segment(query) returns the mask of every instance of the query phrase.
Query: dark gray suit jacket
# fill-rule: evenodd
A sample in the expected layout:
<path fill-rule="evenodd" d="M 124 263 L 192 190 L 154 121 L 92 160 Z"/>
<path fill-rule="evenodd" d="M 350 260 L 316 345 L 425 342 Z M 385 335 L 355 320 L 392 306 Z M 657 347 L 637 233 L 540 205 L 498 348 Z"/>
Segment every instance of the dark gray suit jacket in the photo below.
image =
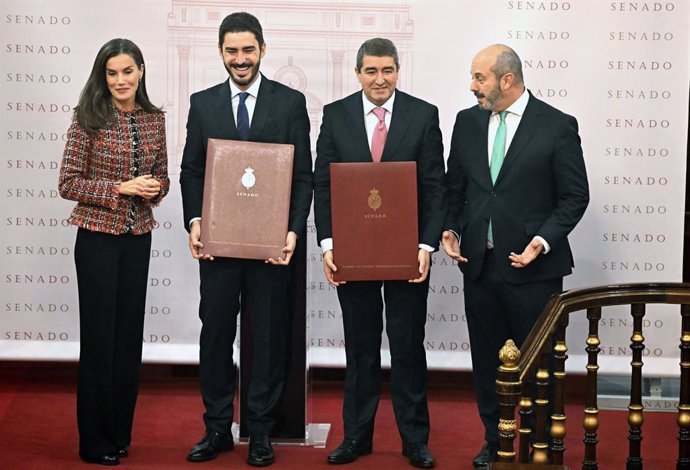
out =
<path fill-rule="evenodd" d="M 310 123 L 303 94 L 286 86 L 262 76 L 261 82 L 250 128 L 249 141 L 293 144 L 295 148 L 289 220 L 289 230 L 299 234 L 303 232 L 309 212 L 312 198 L 312 164 L 309 135 Z M 190 108 L 187 124 L 187 136 L 181 166 L 180 181 L 182 192 L 185 228 L 189 230 L 188 224 L 192 218 L 201 217 L 207 142 L 209 138 L 240 140 L 234 119 L 228 81 L 191 95 Z"/>
<path fill-rule="evenodd" d="M 535 98 L 530 94 L 528 104 L 509 148 L 495 184 L 491 183 L 487 142 L 490 113 L 477 106 L 461 111 L 457 115 L 452 138 L 446 178 L 449 202 L 445 228 L 456 231 L 461 237 L 461 254 L 470 261 L 459 265 L 465 275 L 475 280 L 482 271 L 489 220 L 492 220 L 494 244 L 500 271 L 508 282 L 521 283 L 538 281 L 562 277 L 572 272 L 573 260 L 567 237 L 582 217 L 588 204 L 589 198 L 587 177 L 576 119 Z M 511 268 L 508 258 L 510 252 L 521 253 L 536 234 L 543 237 L 551 247 L 551 252 L 539 256 L 524 269 Z"/>
<path fill-rule="evenodd" d="M 443 184 L 444 165 L 442 137 L 439 126 L 438 109 L 430 104 L 396 89 L 392 116 L 381 161 L 413 161 L 417 163 L 419 242 L 437 248 L 440 237 L 446 208 Z M 345 162 L 371 162 L 372 158 L 366 131 L 361 92 L 357 92 L 324 107 L 323 121 L 317 143 L 317 156 L 314 173 L 315 194 L 314 198 L 315 218 L 318 241 L 332 237 L 331 222 L 330 176 L 330 163 Z"/>

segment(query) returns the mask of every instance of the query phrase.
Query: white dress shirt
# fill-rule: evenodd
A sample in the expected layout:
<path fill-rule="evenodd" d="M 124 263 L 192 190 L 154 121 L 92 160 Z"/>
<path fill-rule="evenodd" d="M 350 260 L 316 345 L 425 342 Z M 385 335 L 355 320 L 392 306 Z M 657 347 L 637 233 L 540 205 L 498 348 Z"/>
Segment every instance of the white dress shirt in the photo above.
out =
<path fill-rule="evenodd" d="M 506 123 L 506 140 L 505 151 L 507 152 L 521 120 L 528 102 L 529 95 L 525 90 L 518 100 L 517 100 L 505 110 L 507 112 L 505 121 Z M 487 145 L 489 160 L 489 166 L 495 138 L 500 121 L 500 117 L 498 112 L 493 112 L 490 118 L 489 123 L 487 141 Z"/>
<path fill-rule="evenodd" d="M 364 116 L 368 142 L 370 150 L 372 145 L 373 135 L 375 128 L 378 123 L 378 119 L 373 110 L 378 107 L 380 107 L 386 110 L 385 117 L 384 117 L 386 129 L 389 129 L 393 110 L 393 106 L 395 98 L 395 91 L 388 100 L 383 105 L 378 106 L 370 102 L 362 92 L 362 96 Z"/>
<path fill-rule="evenodd" d="M 245 101 L 245 104 L 248 112 L 250 129 L 257 98 L 262 77 L 260 73 L 257 76 L 256 81 L 245 91 L 250 94 Z M 239 103 L 239 94 L 242 92 L 232 80 L 228 79 L 232 100 L 233 115 L 235 120 L 235 124 L 237 125 L 237 111 Z"/>

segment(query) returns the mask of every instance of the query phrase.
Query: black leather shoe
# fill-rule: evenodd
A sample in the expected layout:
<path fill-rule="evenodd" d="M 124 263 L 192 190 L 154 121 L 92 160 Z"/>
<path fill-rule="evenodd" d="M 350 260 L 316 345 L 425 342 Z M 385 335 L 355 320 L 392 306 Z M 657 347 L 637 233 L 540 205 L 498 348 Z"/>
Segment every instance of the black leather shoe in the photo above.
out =
<path fill-rule="evenodd" d="M 426 443 L 410 443 L 404 445 L 402 454 L 409 459 L 410 464 L 415 467 L 422 468 L 433 468 L 435 465 L 435 460 Z"/>
<path fill-rule="evenodd" d="M 487 442 L 483 446 L 480 452 L 475 456 L 473 460 L 473 464 L 476 469 L 483 469 L 488 468 L 489 463 L 497 460 L 499 444 L 494 442 Z"/>
<path fill-rule="evenodd" d="M 218 457 L 221 452 L 232 450 L 234 447 L 233 437 L 228 433 L 221 433 L 214 431 L 207 431 L 202 438 L 190 451 L 187 457 L 187 460 L 193 462 L 202 462 L 212 460 Z"/>
<path fill-rule="evenodd" d="M 353 462 L 360 456 L 367 455 L 372 453 L 372 443 L 369 441 L 363 441 L 352 439 L 344 439 L 340 445 L 329 455 L 327 460 L 329 464 L 345 464 Z"/>
<path fill-rule="evenodd" d="M 250 436 L 249 443 L 249 449 L 247 461 L 249 465 L 262 467 L 264 466 L 268 466 L 274 463 L 275 459 L 274 453 L 270 441 L 268 434 L 255 434 Z"/>
<path fill-rule="evenodd" d="M 98 464 L 106 466 L 112 466 L 119 465 L 120 462 L 118 456 L 115 454 L 105 454 L 101 456 L 96 458 L 88 458 L 82 457 L 83 462 Z"/>
<path fill-rule="evenodd" d="M 127 448 L 121 448 L 120 450 L 119 448 L 116 452 L 117 457 L 121 458 L 128 457 L 128 452 Z"/>

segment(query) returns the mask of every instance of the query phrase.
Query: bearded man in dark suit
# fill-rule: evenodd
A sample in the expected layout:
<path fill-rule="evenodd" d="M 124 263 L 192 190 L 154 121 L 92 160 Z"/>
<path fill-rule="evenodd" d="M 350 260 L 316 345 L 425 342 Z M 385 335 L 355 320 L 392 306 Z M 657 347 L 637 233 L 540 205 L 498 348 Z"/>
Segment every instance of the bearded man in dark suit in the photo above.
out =
<path fill-rule="evenodd" d="M 317 156 L 315 164 L 315 219 L 319 243 L 323 251 L 325 275 L 330 284 L 336 286 L 343 317 L 346 357 L 346 373 L 343 410 L 344 440 L 328 457 L 328 463 L 335 464 L 351 463 L 362 455 L 371 453 L 375 416 L 380 396 L 381 380 L 381 360 L 380 353 L 385 299 L 386 330 L 391 352 L 391 391 L 394 410 L 403 445 L 403 454 L 414 467 L 431 468 L 436 463 L 428 448 L 429 418 L 426 395 L 427 387 L 424 339 L 431 253 L 438 247 L 445 211 L 442 180 L 444 171 L 443 150 L 437 107 L 396 89 L 399 67 L 398 55 L 394 44 L 389 39 L 375 38 L 365 42 L 359 49 L 355 71 L 362 90 L 326 106 L 317 145 Z M 419 217 L 419 278 L 408 281 L 364 281 L 340 283 L 334 281 L 333 245 L 331 226 L 330 162 L 416 161 Z M 375 126 L 384 124 L 388 131 L 383 149 L 374 144 Z"/>
<path fill-rule="evenodd" d="M 484 425 L 485 444 L 473 461 L 475 468 L 484 468 L 497 458 L 499 409 L 495 386 L 498 352 L 507 339 L 513 339 L 520 348 L 552 293 L 562 292 L 563 277 L 571 273 L 574 263 L 567 236 L 582 218 L 589 201 L 587 177 L 576 119 L 537 99 L 525 88 L 520 57 L 509 47 L 497 44 L 480 51 L 472 61 L 470 90 L 477 96 L 478 104 L 457 114 L 448 161 L 447 183 L 448 211 L 442 243 L 447 254 L 457 261 L 463 273 L 465 307 L 471 345 L 473 372 L 479 412 Z"/>
<path fill-rule="evenodd" d="M 249 13 L 233 13 L 224 19 L 219 29 L 219 53 L 230 76 L 228 81 L 192 95 L 187 126 L 187 138 L 182 159 L 180 179 L 183 201 L 185 227 L 189 232 L 189 245 L 192 256 L 199 260 L 201 299 L 199 313 L 202 323 L 200 342 L 200 388 L 206 410 L 204 417 L 206 431 L 202 439 L 188 454 L 188 461 L 199 462 L 214 459 L 219 453 L 234 448 L 231 432 L 235 375 L 233 360 L 233 347 L 241 297 L 251 310 L 253 329 L 253 369 L 249 387 L 247 426 L 249 434 L 248 464 L 265 467 L 275 461 L 269 437 L 276 420 L 276 411 L 284 386 L 287 339 L 286 322 L 289 299 L 288 285 L 290 277 L 289 263 L 299 234 L 304 231 L 312 197 L 312 165 L 309 135 L 310 126 L 304 94 L 263 76 L 259 71 L 261 60 L 267 53 L 260 22 Z M 294 144 L 294 158 L 288 232 L 282 258 L 265 260 L 215 258 L 200 254 L 201 218 L 207 143 L 209 138 Z"/>

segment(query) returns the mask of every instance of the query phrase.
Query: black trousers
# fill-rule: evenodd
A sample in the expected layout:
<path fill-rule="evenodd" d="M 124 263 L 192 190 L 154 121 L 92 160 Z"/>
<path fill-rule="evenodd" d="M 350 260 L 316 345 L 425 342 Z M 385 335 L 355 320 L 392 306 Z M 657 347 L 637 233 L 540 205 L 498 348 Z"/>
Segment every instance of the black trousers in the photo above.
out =
<path fill-rule="evenodd" d="M 137 397 L 142 347 L 145 304 L 151 243 L 151 234 L 138 235 L 112 235 L 79 228 L 74 249 L 78 286 L 80 329 L 80 352 L 77 397 L 77 414 L 79 433 L 79 454 L 86 459 L 94 459 L 130 445 L 134 411 Z"/>
<path fill-rule="evenodd" d="M 498 424 L 500 413 L 496 391 L 496 372 L 500 363 L 498 352 L 507 339 L 512 339 L 518 347 L 522 345 L 552 294 L 562 292 L 563 280 L 559 278 L 544 281 L 521 284 L 512 284 L 505 281 L 499 271 L 497 263 L 510 261 L 497 260 L 493 250 L 488 250 L 482 272 L 477 279 L 464 278 L 464 289 L 465 307 L 471 348 L 472 366 L 475 392 L 480 416 L 484 425 L 486 441 L 499 442 Z"/>
<path fill-rule="evenodd" d="M 276 421 L 276 413 L 285 384 L 285 360 L 288 334 L 286 326 L 288 310 L 288 284 L 291 267 L 270 265 L 260 260 L 249 260 L 229 258 L 217 258 L 212 261 L 200 260 L 201 299 L 199 313 L 202 324 L 200 340 L 200 388 L 205 407 L 204 421 L 207 431 L 230 432 L 234 410 L 233 403 L 236 373 L 233 363 L 233 348 L 237 327 L 237 317 L 242 305 L 248 309 L 252 321 L 253 364 L 247 399 L 247 426 L 249 434 L 263 433 L 270 434 Z"/>
<path fill-rule="evenodd" d="M 403 441 L 407 443 L 428 443 L 429 417 L 427 402 L 427 371 L 424 344 L 429 278 L 424 283 L 414 284 L 403 281 L 377 281 L 349 282 L 338 287 L 337 290 L 343 317 L 346 357 L 346 372 L 343 407 L 344 438 L 371 441 L 374 429 L 375 416 L 380 398 L 381 378 L 381 357 L 380 352 L 383 328 L 383 314 L 385 301 L 386 332 L 388 337 L 391 357 L 391 392 L 394 411 L 399 432 Z"/>

